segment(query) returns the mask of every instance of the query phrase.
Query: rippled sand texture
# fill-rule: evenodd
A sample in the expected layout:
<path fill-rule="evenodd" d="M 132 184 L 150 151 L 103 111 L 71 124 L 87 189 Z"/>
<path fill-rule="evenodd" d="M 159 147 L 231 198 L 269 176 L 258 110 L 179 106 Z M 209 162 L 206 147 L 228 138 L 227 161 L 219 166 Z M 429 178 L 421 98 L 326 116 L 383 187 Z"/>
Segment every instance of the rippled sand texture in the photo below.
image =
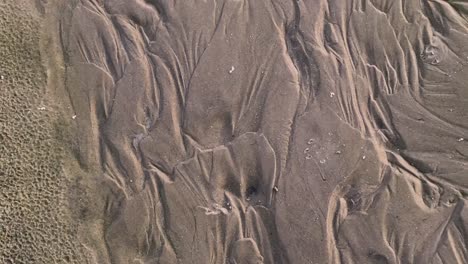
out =
<path fill-rule="evenodd" d="M 270 1 L 248 0 L 76 0 L 63 3 L 50 14 L 58 19 L 55 29 L 64 60 L 64 85 L 55 98 L 63 103 L 63 113 L 70 124 L 69 151 L 75 157 L 65 164 L 67 174 L 76 176 L 76 192 L 70 206 L 81 213 L 74 219 L 79 225 L 79 235 L 89 263 L 241 263 L 467 263 L 468 213 L 464 205 L 468 187 L 468 37 L 467 4 L 462 1 L 424 0 L 328 0 L 274 0 Z M 59 3 L 50 1 L 48 8 Z"/>

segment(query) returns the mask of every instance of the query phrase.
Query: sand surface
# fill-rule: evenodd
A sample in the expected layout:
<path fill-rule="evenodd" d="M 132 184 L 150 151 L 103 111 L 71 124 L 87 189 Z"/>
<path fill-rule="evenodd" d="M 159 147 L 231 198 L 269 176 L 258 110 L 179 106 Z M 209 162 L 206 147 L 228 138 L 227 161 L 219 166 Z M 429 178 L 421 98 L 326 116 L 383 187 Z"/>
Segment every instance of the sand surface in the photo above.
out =
<path fill-rule="evenodd" d="M 459 0 L 69 0 L 1 0 L 0 5 L 0 263 L 185 264 L 468 264 L 468 211 L 465 207 L 468 190 L 468 2 Z"/>

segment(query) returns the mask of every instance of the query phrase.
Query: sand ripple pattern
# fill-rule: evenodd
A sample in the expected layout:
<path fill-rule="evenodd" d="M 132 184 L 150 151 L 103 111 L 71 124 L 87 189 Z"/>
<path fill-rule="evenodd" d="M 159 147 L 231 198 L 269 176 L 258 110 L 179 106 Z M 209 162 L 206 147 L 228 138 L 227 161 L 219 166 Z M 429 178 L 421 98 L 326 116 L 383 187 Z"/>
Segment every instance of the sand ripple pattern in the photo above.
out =
<path fill-rule="evenodd" d="M 383 263 L 467 263 L 467 211 L 464 206 L 468 188 L 468 93 L 466 69 L 468 62 L 468 37 L 467 4 L 461 1 L 425 0 L 334 0 L 324 1 L 300 0 L 185 0 L 81 0 L 71 2 L 63 13 L 59 29 L 66 62 L 66 87 L 76 128 L 76 142 L 72 147 L 81 168 L 100 185 L 102 221 L 83 220 L 83 225 L 94 223 L 103 236 L 89 233 L 87 246 L 90 262 L 97 263 Z"/>

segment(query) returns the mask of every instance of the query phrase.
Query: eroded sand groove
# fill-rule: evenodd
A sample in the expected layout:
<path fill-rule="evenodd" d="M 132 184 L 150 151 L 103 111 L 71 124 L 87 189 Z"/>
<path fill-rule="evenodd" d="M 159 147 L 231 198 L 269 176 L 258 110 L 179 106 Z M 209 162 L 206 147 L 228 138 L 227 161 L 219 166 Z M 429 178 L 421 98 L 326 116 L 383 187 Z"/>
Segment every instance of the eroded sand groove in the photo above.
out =
<path fill-rule="evenodd" d="M 466 211 L 464 205 L 468 181 L 468 93 L 465 69 L 468 62 L 466 4 L 460 1 L 424 0 L 315 1 L 189 0 L 185 1 L 129 0 L 82 0 L 68 2 L 60 11 L 59 32 L 65 60 L 65 90 L 71 106 L 69 113 L 74 132 L 71 149 L 85 178 L 81 184 L 91 198 L 85 206 L 89 212 L 81 221 L 81 232 L 90 262 L 99 263 L 466 263 Z"/>

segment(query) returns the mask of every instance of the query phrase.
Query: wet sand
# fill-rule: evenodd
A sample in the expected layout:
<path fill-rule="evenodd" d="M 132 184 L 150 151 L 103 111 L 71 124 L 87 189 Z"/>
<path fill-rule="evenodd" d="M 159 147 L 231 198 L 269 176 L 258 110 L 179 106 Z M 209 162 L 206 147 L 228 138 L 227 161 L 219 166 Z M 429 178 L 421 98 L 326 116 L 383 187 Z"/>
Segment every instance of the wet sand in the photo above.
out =
<path fill-rule="evenodd" d="M 0 161 L 0 263 L 199 264 L 264 264 L 468 263 L 468 211 L 464 206 L 468 192 L 468 4 L 462 1 L 426 0 L 366 0 L 344 1 L 279 0 L 267 1 L 239 0 L 132 0 L 8 1 L 0 5 L 0 75 L 1 102 Z"/>

